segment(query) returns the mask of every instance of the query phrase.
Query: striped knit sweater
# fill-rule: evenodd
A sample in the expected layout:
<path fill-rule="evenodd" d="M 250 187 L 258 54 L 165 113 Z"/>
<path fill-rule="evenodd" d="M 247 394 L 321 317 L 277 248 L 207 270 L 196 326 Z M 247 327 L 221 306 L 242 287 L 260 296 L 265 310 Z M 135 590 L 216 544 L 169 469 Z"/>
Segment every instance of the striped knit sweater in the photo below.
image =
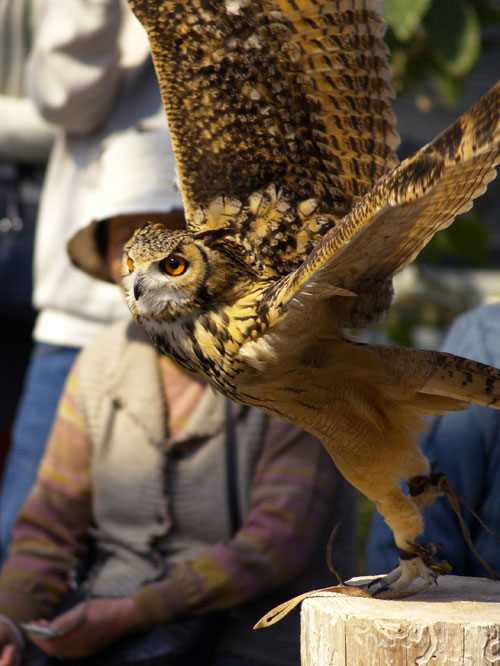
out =
<path fill-rule="evenodd" d="M 251 627 L 263 612 L 296 593 L 332 583 L 324 563 L 325 536 L 341 515 L 353 509 L 348 490 L 318 441 L 290 425 L 273 419 L 268 424 L 257 410 L 233 406 L 238 446 L 238 485 L 243 516 L 240 530 L 231 536 L 224 479 L 224 399 L 174 366 L 168 359 L 159 357 L 134 326 L 129 328 L 122 322 L 99 335 L 78 359 L 65 388 L 37 482 L 16 523 L 10 554 L 0 577 L 0 612 L 15 621 L 51 616 L 66 591 L 70 572 L 85 560 L 91 534 L 105 562 L 90 574 L 94 596 L 132 596 L 151 625 L 217 609 L 231 609 L 224 646 L 230 651 L 266 664 L 287 665 L 298 663 L 298 630 L 287 625 L 251 634 Z M 338 536 L 334 560 L 344 575 L 353 573 L 352 522 L 346 521 L 343 534 Z"/>

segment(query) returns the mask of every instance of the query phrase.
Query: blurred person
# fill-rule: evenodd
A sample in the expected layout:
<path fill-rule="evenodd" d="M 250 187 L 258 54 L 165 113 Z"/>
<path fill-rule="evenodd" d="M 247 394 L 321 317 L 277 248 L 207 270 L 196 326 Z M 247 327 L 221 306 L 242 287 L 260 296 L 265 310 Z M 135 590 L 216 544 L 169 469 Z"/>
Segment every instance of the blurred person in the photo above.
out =
<path fill-rule="evenodd" d="M 0 491 L 0 561 L 6 556 L 13 522 L 33 483 L 66 376 L 80 348 L 88 343 L 107 324 L 126 315 L 127 309 L 118 288 L 85 275 L 70 264 L 65 249 L 66 242 L 75 232 L 90 222 L 98 204 L 98 186 L 103 154 L 116 137 L 128 128 L 141 132 L 151 129 L 167 129 L 158 86 L 145 33 L 124 0 L 43 0 L 28 66 L 28 81 L 32 99 L 43 118 L 58 128 L 45 179 L 36 230 L 34 268 L 34 304 L 38 312 L 33 334 L 35 341 L 12 434 L 12 441 Z M 132 155 L 129 161 L 122 156 L 114 165 L 117 180 L 121 178 L 122 171 L 134 167 Z M 144 211 L 153 213 L 164 209 L 164 200 L 152 202 Z M 140 170 L 134 171 L 140 180 Z"/>
<path fill-rule="evenodd" d="M 31 305 L 32 287 L 32 263 L 35 222 L 44 170 L 55 131 L 39 114 L 34 104 L 27 94 L 25 68 L 32 41 L 40 16 L 41 0 L 0 0 L 0 282 L 2 286 L 0 293 L 0 427 L 0 477 L 10 441 L 10 432 L 32 344 L 31 335 L 35 314 Z"/>
<path fill-rule="evenodd" d="M 346 518 L 335 541 L 333 561 L 344 577 L 354 574 L 353 494 L 318 440 L 287 423 L 270 418 L 257 409 L 234 404 L 155 350 L 144 332 L 127 318 L 99 333 L 77 359 L 68 378 L 36 484 L 19 515 L 8 559 L 0 575 L 0 665 L 21 664 L 20 622 L 39 620 L 39 625 L 65 632 L 61 637 L 42 639 L 29 636 L 40 651 L 25 650 L 22 664 L 40 666 L 48 663 L 45 654 L 63 660 L 80 659 L 87 665 L 178 664 L 185 666 L 291 666 L 300 664 L 298 613 L 269 629 L 253 632 L 254 623 L 276 604 L 305 591 L 332 584 L 324 556 L 329 531 L 342 516 Z M 120 280 L 122 245 L 145 216 L 120 215 L 81 230 L 70 243 L 70 254 L 80 267 L 104 279 Z M 83 567 L 92 548 L 91 566 L 82 575 L 90 599 L 61 612 L 56 609 L 67 593 L 73 570 Z M 170 662 L 162 651 L 183 632 L 194 633 L 195 645 Z M 183 222 L 166 214 L 161 222 L 177 229 Z"/>
<path fill-rule="evenodd" d="M 431 419 L 428 432 L 423 441 L 423 450 L 428 459 L 437 463 L 436 470 L 447 475 L 451 486 L 496 535 L 500 538 L 500 503 L 498 499 L 500 488 L 500 412 L 477 405 L 470 405 L 467 409 Z M 443 344 L 443 350 L 497 367 L 500 362 L 500 303 L 468 311 L 455 320 Z M 444 556 L 452 566 L 452 574 L 484 577 L 490 575 L 466 544 L 458 519 L 445 496 L 436 500 L 425 512 L 425 527 L 421 542 L 442 544 Z M 368 544 L 367 561 L 370 574 L 383 574 L 392 567 L 399 554 L 389 529 L 380 515 L 375 514 Z M 462 515 L 470 531 L 473 545 L 490 566 L 498 569 L 500 558 L 500 544 L 493 539 L 466 508 L 462 507 Z"/>

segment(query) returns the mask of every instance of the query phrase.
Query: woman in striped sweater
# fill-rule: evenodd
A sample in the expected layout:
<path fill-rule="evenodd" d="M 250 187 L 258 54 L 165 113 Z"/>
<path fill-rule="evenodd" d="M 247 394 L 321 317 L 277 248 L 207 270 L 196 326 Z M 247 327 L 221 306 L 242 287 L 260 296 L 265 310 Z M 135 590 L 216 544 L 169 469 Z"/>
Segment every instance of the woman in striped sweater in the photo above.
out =
<path fill-rule="evenodd" d="M 113 325 L 101 334 L 80 354 L 68 378 L 35 486 L 17 520 L 8 559 L 0 575 L 0 666 L 16 666 L 22 662 L 48 664 L 47 655 L 61 659 L 90 658 L 89 664 L 129 663 L 123 640 L 146 643 L 152 635 L 190 617 L 218 618 L 225 611 L 216 646 L 196 657 L 195 664 L 292 666 L 300 663 L 297 615 L 266 631 L 252 632 L 253 625 L 268 609 L 296 594 L 333 583 L 325 563 L 325 547 L 329 531 L 340 517 L 346 517 L 334 546 L 334 561 L 344 578 L 355 573 L 353 497 L 318 440 L 284 422 L 269 419 L 258 410 L 234 405 L 157 353 L 137 327 L 128 320 Z M 119 216 L 81 232 L 70 247 L 75 260 L 99 277 L 118 277 L 122 244 L 143 220 L 142 216 Z M 63 634 L 47 640 L 29 636 L 41 651 L 33 662 L 29 650 L 22 652 L 20 622 L 36 621 Z M 60 612 L 75 571 L 82 571 L 88 599 Z M 107 238 L 105 258 L 97 249 L 96 230 L 98 239 Z M 234 470 L 228 480 L 228 463 Z"/>

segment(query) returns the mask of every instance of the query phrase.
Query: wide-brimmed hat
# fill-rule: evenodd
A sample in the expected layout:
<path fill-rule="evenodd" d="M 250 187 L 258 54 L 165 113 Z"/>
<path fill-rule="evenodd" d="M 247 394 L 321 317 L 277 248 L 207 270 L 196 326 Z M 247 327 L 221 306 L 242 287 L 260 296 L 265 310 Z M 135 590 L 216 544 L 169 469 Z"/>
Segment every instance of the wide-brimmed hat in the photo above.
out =
<path fill-rule="evenodd" d="M 179 211 L 183 209 L 182 199 L 174 184 L 175 178 L 175 160 L 168 131 L 164 130 L 144 131 L 136 129 L 113 135 L 104 144 L 97 165 L 97 173 L 92 220 L 87 226 L 81 229 L 69 240 L 67 248 L 71 261 L 79 268 L 92 276 L 109 282 L 113 282 L 108 264 L 102 252 L 98 239 L 98 227 L 110 218 L 115 216 L 150 213 L 160 213 L 165 216 L 166 225 L 170 214 L 178 217 Z"/>

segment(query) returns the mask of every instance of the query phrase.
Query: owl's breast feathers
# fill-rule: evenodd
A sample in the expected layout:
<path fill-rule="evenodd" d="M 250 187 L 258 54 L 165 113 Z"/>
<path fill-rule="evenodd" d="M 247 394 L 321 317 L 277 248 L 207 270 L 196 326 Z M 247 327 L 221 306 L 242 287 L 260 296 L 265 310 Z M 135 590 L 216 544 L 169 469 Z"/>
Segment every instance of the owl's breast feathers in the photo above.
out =
<path fill-rule="evenodd" d="M 237 387 L 242 373 L 254 372 L 240 352 L 242 347 L 249 341 L 259 338 L 267 328 L 268 320 L 264 309 L 258 307 L 268 286 L 266 283 L 262 283 L 232 304 L 215 304 L 202 310 L 196 310 L 179 315 L 174 319 L 166 322 L 143 316 L 138 317 L 138 323 L 145 327 L 153 342 L 159 349 L 189 371 L 203 375 L 209 382 L 234 400 L 241 400 Z"/>

